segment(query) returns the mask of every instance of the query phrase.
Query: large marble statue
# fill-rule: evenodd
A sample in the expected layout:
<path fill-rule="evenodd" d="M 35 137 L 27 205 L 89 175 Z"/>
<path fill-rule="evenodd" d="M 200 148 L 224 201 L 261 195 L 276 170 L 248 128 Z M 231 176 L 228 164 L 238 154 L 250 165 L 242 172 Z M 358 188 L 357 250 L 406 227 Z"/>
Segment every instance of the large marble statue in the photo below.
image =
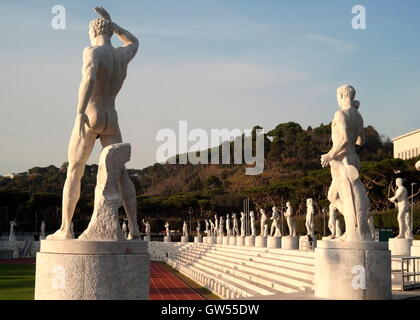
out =
<path fill-rule="evenodd" d="M 188 227 L 186 221 L 183 221 L 183 225 L 182 229 L 183 237 L 188 237 Z"/>
<path fill-rule="evenodd" d="M 150 221 L 145 221 L 143 218 L 142 221 L 145 227 L 145 232 L 146 236 L 150 236 L 151 234 L 151 226 L 149 222 Z"/>
<path fill-rule="evenodd" d="M 127 225 L 125 221 L 123 221 L 122 228 L 122 234 L 124 239 L 127 239 L 128 235 Z"/>
<path fill-rule="evenodd" d="M 214 236 L 218 236 L 219 231 L 219 227 L 217 213 L 214 217 L 215 219 L 214 234 Z"/>
<path fill-rule="evenodd" d="M 197 221 L 197 226 L 196 229 L 198 238 L 199 237 L 201 236 L 201 228 L 200 221 Z"/>
<path fill-rule="evenodd" d="M 209 222 L 206 218 L 205 220 L 205 232 L 206 236 L 210 236 L 212 235 L 209 229 Z"/>
<path fill-rule="evenodd" d="M 224 236 L 224 219 L 221 215 L 220 219 L 219 224 L 218 236 Z"/>
<path fill-rule="evenodd" d="M 10 226 L 9 237 L 9 241 L 16 241 L 16 237 L 14 229 L 15 226 L 17 226 L 16 220 L 12 220 L 14 221 L 10 221 Z"/>
<path fill-rule="evenodd" d="M 330 165 L 331 169 L 332 181 L 328 194 L 329 201 L 343 214 L 345 220 L 346 232 L 339 240 L 352 241 L 371 241 L 372 239 L 368 224 L 368 216 L 369 202 L 365 188 L 359 176 L 360 162 L 355 150 L 355 145 L 362 145 L 364 141 L 363 119 L 358 110 L 359 106 L 359 102 L 355 99 L 356 91 L 351 85 L 345 85 L 337 88 L 337 99 L 340 109 L 335 113 L 331 128 L 331 134 L 333 146 L 329 152 L 321 156 L 321 162 L 322 168 Z"/>
<path fill-rule="evenodd" d="M 210 234 L 208 235 L 212 236 L 216 236 L 216 231 L 215 226 L 212 220 L 208 221 L 210 222 Z"/>
<path fill-rule="evenodd" d="M 293 216 L 293 210 L 290 202 L 287 202 L 286 205 L 286 211 L 284 214 L 289 230 L 289 236 L 296 237 L 296 229 L 295 222 Z"/>
<path fill-rule="evenodd" d="M 241 212 L 241 219 L 240 217 L 241 225 L 241 237 L 245 237 L 246 233 L 245 226 L 245 213 L 243 212 Z"/>
<path fill-rule="evenodd" d="M 253 211 L 251 211 L 249 212 L 250 216 L 250 220 L 251 232 L 251 236 L 256 236 L 256 232 L 255 219 L 255 215 Z"/>
<path fill-rule="evenodd" d="M 169 222 L 166 222 L 164 226 L 166 230 L 165 233 L 166 231 L 166 236 L 169 236 L 170 234 L 169 226 Z"/>
<path fill-rule="evenodd" d="M 307 235 L 311 237 L 312 238 L 314 238 L 314 218 L 313 218 L 315 211 L 312 198 L 308 198 L 306 202 L 307 210 L 305 224 L 307 231 Z"/>
<path fill-rule="evenodd" d="M 397 217 L 399 225 L 399 235 L 395 238 L 400 238 L 413 239 L 413 235 L 411 227 L 411 217 L 409 211 L 409 205 L 408 194 L 407 190 L 403 185 L 403 180 L 400 178 L 396 178 L 396 184 L 397 188 L 394 197 L 388 199 L 397 205 L 398 209 L 398 215 Z"/>
<path fill-rule="evenodd" d="M 90 46 L 84 49 L 83 56 L 82 78 L 79 90 L 76 119 L 69 143 L 67 177 L 64 185 L 62 207 L 62 221 L 60 229 L 52 235 L 48 236 L 48 239 L 72 239 L 73 237 L 70 231 L 70 225 L 76 205 L 80 196 L 80 184 L 84 171 L 86 163 L 98 138 L 104 148 L 108 146 L 122 142 L 115 105 L 116 97 L 120 90 L 126 77 L 128 63 L 133 59 L 137 52 L 139 43 L 136 37 L 116 24 L 105 9 L 98 7 L 94 8 L 101 17 L 91 21 L 89 27 Z M 119 177 L 119 187 L 122 203 L 127 214 L 129 230 L 129 238 L 139 238 L 140 234 L 136 218 L 137 209 L 135 188 L 124 166 Z M 115 49 L 111 43 L 111 38 L 114 33 L 124 45 Z"/>
<path fill-rule="evenodd" d="M 239 230 L 238 221 L 236 213 L 233 213 L 232 217 L 233 223 L 233 236 L 239 236 L 240 234 Z"/>
<path fill-rule="evenodd" d="M 328 227 L 330 230 L 331 234 L 328 238 L 333 239 L 337 237 L 336 230 L 336 224 L 338 213 L 337 209 L 335 208 L 334 204 L 330 203 L 329 208 L 329 214 Z"/>
<path fill-rule="evenodd" d="M 227 236 L 231 236 L 232 234 L 230 224 L 230 218 L 229 214 L 227 214 L 226 219 L 226 234 Z"/>
<path fill-rule="evenodd" d="M 280 222 L 280 215 L 276 207 L 274 206 L 273 205 L 272 211 L 272 215 L 270 219 L 272 220 L 271 228 L 270 232 L 270 236 L 278 237 L 282 236 Z"/>
<path fill-rule="evenodd" d="M 268 227 L 267 220 L 268 218 L 266 214 L 264 209 L 260 209 L 260 236 L 266 237 L 268 234 Z"/>
<path fill-rule="evenodd" d="M 45 229 L 46 226 L 44 221 L 41 222 L 40 235 L 40 239 L 42 240 L 46 238 Z"/>

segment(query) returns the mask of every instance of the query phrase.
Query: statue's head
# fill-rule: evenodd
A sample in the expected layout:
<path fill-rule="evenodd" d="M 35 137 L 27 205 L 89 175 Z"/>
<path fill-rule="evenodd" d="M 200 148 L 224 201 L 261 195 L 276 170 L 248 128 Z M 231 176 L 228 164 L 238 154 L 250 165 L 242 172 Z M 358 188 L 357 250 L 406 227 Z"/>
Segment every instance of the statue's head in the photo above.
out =
<path fill-rule="evenodd" d="M 291 205 L 289 201 L 287 202 L 286 203 L 286 207 L 288 207 L 288 209 Z"/>
<path fill-rule="evenodd" d="M 397 178 L 396 181 L 396 185 L 399 187 L 403 185 L 403 181 L 402 178 Z"/>
<path fill-rule="evenodd" d="M 345 104 L 347 102 L 352 103 L 350 104 L 354 106 L 357 108 L 359 107 L 359 103 L 354 103 L 354 99 L 356 94 L 356 92 L 355 88 L 350 85 L 344 85 L 337 88 L 337 101 L 341 109 Z"/>
<path fill-rule="evenodd" d="M 277 209 L 274 205 L 272 208 L 272 211 L 277 211 Z"/>
<path fill-rule="evenodd" d="M 111 38 L 113 33 L 113 29 L 112 22 L 103 18 L 98 18 L 93 20 L 92 20 L 89 25 L 89 34 L 91 42 L 97 37 L 101 35 L 109 39 Z"/>
<path fill-rule="evenodd" d="M 260 211 L 261 213 L 265 213 L 265 210 L 261 208 Z"/>
<path fill-rule="evenodd" d="M 313 202 L 312 198 L 308 198 L 307 201 L 307 205 L 312 205 L 313 203 Z"/>

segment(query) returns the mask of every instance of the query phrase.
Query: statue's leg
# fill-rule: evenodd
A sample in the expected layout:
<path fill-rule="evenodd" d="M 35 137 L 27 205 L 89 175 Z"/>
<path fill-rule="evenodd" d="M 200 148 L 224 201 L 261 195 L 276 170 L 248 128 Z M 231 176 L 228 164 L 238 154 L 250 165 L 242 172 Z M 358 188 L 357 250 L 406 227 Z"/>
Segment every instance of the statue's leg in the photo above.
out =
<path fill-rule="evenodd" d="M 399 209 L 398 215 L 397 218 L 399 226 L 399 233 L 397 237 L 395 238 L 404 238 L 405 230 L 405 221 L 404 210 Z"/>
<path fill-rule="evenodd" d="M 47 237 L 47 239 L 70 239 L 74 238 L 70 230 L 70 226 L 72 218 L 73 217 L 75 208 L 80 197 L 80 183 L 84 173 L 85 166 L 94 146 L 97 135 L 94 133 L 87 131 L 85 137 L 80 136 L 78 130 L 77 126 L 74 126 L 68 149 L 68 155 L 69 163 L 67 169 L 67 175 L 63 190 L 62 207 L 62 221 L 60 229 L 53 234 Z"/>
<path fill-rule="evenodd" d="M 407 239 L 413 239 L 413 235 L 411 225 L 411 216 L 409 211 L 407 210 L 405 210 L 405 224 L 406 228 L 405 237 Z"/>
<path fill-rule="evenodd" d="M 138 225 L 137 220 L 137 208 L 136 195 L 135 188 L 124 165 L 120 181 L 120 190 L 122 201 L 128 220 L 128 224 L 129 232 L 128 239 L 139 238 L 140 234 Z M 119 129 L 117 135 L 101 135 L 100 137 L 102 145 L 104 148 L 109 145 L 123 142 L 122 141 L 121 134 Z"/>

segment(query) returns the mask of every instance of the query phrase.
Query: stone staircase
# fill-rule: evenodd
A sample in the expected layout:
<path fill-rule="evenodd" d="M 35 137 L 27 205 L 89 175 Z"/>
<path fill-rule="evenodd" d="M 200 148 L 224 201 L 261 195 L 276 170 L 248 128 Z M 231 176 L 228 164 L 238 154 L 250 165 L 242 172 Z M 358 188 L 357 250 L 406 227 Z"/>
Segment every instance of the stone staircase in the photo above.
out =
<path fill-rule="evenodd" d="M 221 297 L 227 299 L 262 296 L 309 291 L 313 291 L 314 265 L 314 253 L 305 251 L 261 248 L 240 246 L 218 245 L 188 243 L 183 245 L 172 246 L 165 254 L 162 260 L 210 290 Z"/>

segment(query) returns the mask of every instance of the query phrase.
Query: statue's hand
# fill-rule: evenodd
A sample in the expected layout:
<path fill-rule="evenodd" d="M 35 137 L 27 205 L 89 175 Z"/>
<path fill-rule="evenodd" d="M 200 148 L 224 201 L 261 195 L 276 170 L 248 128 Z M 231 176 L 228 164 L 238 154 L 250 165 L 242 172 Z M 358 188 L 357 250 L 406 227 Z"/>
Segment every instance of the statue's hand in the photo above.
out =
<path fill-rule="evenodd" d="M 323 154 L 325 155 L 321 155 L 321 166 L 324 168 L 328 166 L 331 160 L 331 158 L 329 154 Z"/>
<path fill-rule="evenodd" d="M 107 20 L 112 21 L 112 20 L 109 14 L 103 7 L 99 6 L 98 6 L 93 9 L 103 18 Z"/>
<path fill-rule="evenodd" d="M 90 127 L 89 123 L 89 119 L 86 113 L 78 113 L 77 118 L 77 120 L 76 120 L 79 126 L 79 136 L 85 138 L 86 134 L 86 130 L 85 125 L 87 125 L 87 127 Z"/>

